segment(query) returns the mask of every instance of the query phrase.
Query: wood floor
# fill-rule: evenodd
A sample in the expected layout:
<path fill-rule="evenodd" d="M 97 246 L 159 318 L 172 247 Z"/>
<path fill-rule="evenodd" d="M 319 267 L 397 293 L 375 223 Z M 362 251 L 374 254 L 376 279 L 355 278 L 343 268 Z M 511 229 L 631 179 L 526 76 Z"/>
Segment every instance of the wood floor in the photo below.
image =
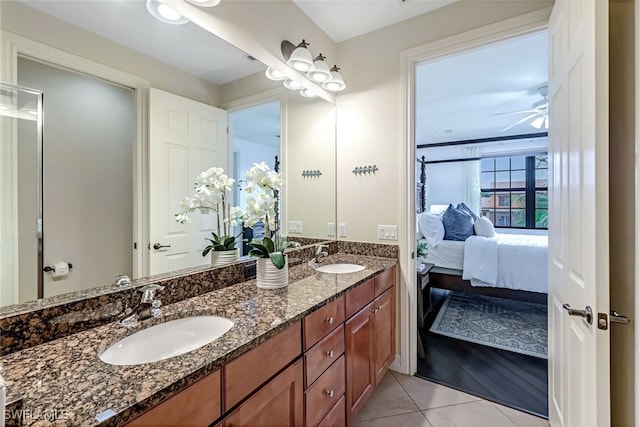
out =
<path fill-rule="evenodd" d="M 428 331 L 434 316 L 427 319 L 423 334 L 426 358 L 418 360 L 417 376 L 504 405 L 536 415 L 548 417 L 547 380 L 547 360 L 434 334 Z"/>

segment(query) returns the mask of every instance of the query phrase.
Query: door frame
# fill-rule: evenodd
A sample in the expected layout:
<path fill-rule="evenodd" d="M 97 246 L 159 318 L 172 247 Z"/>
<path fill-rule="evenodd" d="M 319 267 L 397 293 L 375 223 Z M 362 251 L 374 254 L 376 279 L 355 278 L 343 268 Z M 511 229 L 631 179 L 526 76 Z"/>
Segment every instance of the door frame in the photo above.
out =
<path fill-rule="evenodd" d="M 64 51 L 18 35 L 7 31 L 1 31 L 0 62 L 0 80 L 13 84 L 17 84 L 17 67 L 18 57 L 24 57 L 41 62 L 101 79 L 113 84 L 122 86 L 132 89 L 135 95 L 135 119 L 136 133 L 134 142 L 133 163 L 133 242 L 137 242 L 137 249 L 131 248 L 133 261 L 133 278 L 148 276 L 149 262 L 149 252 L 144 248 L 149 241 L 149 232 L 146 219 L 149 213 L 148 200 L 148 132 L 146 122 L 148 111 L 148 97 L 150 82 L 144 79 L 124 72 L 108 66 Z"/>
<path fill-rule="evenodd" d="M 400 201 L 400 216 L 399 245 L 402 253 L 408 254 L 400 257 L 401 282 L 407 285 L 406 289 L 399 288 L 399 324 L 398 335 L 400 352 L 391 368 L 410 375 L 416 374 L 417 366 L 417 305 L 415 253 L 416 249 L 415 238 L 416 234 L 415 191 L 411 190 L 415 187 L 416 156 L 415 151 L 415 67 L 417 63 L 433 60 L 453 54 L 481 47 L 496 42 L 540 31 L 547 29 L 551 8 L 550 7 L 442 39 L 401 52 L 401 123 L 405 124 L 401 129 L 400 140 L 406 142 L 400 146 L 400 158 L 406 160 L 401 166 L 401 178 L 407 191 L 401 192 Z"/>

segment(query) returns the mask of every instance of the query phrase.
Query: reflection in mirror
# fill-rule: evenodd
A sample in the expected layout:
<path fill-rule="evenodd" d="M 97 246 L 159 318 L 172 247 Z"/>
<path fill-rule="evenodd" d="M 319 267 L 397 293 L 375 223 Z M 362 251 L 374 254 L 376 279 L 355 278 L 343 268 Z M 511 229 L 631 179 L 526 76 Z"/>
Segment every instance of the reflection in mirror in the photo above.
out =
<path fill-rule="evenodd" d="M 205 237 L 216 227 L 212 218 L 197 218 L 188 230 L 173 218 L 179 210 L 178 201 L 191 194 L 196 175 L 214 164 L 235 175 L 248 168 L 233 153 L 256 153 L 257 149 L 226 139 L 226 117 L 213 120 L 211 114 L 197 123 L 189 123 L 175 100 L 169 103 L 160 126 L 153 118 L 159 104 L 153 92 L 171 95 L 192 106 L 196 105 L 227 114 L 214 106 L 234 104 L 267 91 L 272 92 L 271 107 L 278 119 L 264 128 L 273 140 L 264 160 L 273 165 L 273 152 L 280 152 L 285 183 L 281 211 L 284 234 L 301 239 L 334 239 L 331 228 L 335 221 L 335 106 L 324 101 L 304 99 L 264 77 L 264 65 L 192 23 L 176 27 L 160 23 L 148 14 L 143 2 L 96 1 L 92 2 L 29 1 L 3 3 L 2 18 L 3 37 L 17 54 L 12 57 L 15 67 L 6 67 L 0 80 L 23 84 L 44 91 L 44 232 L 42 265 L 23 272 L 24 262 L 34 264 L 34 255 L 18 262 L 18 255 L 35 246 L 32 217 L 22 215 L 15 231 L 2 226 L 2 242 L 13 240 L 10 256 L 3 256 L 0 306 L 112 284 L 119 273 L 135 278 L 211 263 L 201 255 Z M 219 150 L 186 149 L 179 130 L 199 129 L 207 134 L 215 130 L 224 132 Z M 256 143 L 247 135 L 265 131 L 248 128 L 237 138 Z M 14 293 L 19 275 L 30 292 Z M 30 190 L 14 187 L 21 200 L 32 196 Z M 320 170 L 322 175 L 314 177 L 303 176 L 303 171 Z M 153 148 L 159 131 L 166 146 Z M 58 272 L 43 272 L 42 267 L 58 264 Z M 2 149 L 9 143 L 3 122 Z M 170 164 L 171 170 L 161 170 L 162 159 Z M 37 281 L 42 280 L 42 293 L 38 295 Z M 73 265 L 65 273 L 63 262 Z M 240 113 L 236 107 L 229 117 Z"/>

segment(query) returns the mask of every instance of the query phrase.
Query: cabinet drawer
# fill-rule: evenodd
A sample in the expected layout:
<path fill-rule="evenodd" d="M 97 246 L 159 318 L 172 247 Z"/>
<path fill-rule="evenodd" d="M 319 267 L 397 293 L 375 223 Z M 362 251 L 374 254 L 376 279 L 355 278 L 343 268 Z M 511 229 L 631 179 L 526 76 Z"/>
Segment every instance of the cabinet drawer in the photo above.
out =
<path fill-rule="evenodd" d="M 345 365 L 344 356 L 342 356 L 305 392 L 306 416 L 306 426 L 316 426 L 343 395 L 345 391 Z"/>
<path fill-rule="evenodd" d="M 305 317 L 304 322 L 304 336 L 305 350 L 310 348 L 338 326 L 345 320 L 344 303 L 344 295 L 340 297 L 322 307 Z"/>
<path fill-rule="evenodd" d="M 301 354 L 301 324 L 297 323 L 261 344 L 224 366 L 224 404 L 225 411 L 230 409 Z"/>
<path fill-rule="evenodd" d="M 304 357 L 305 363 L 305 373 L 306 384 L 308 388 L 334 361 L 336 361 L 344 352 L 344 326 L 340 324 L 341 325 L 307 352 Z"/>
<path fill-rule="evenodd" d="M 320 422 L 316 427 L 346 427 L 345 410 L 345 397 L 343 396 L 330 411 Z"/>
<path fill-rule="evenodd" d="M 391 268 L 379 274 L 374 278 L 375 284 L 375 295 L 376 297 L 382 294 L 386 290 L 395 285 L 396 277 L 396 267 L 391 267 Z"/>
<path fill-rule="evenodd" d="M 348 319 L 373 300 L 375 295 L 375 282 L 373 278 L 368 280 L 364 283 L 350 290 L 346 294 L 346 298 L 345 302 L 346 310 L 346 318 Z"/>
<path fill-rule="evenodd" d="M 216 371 L 155 407 L 126 425 L 129 427 L 180 426 L 186 425 L 207 427 L 221 416 L 221 378 L 220 371 Z"/>

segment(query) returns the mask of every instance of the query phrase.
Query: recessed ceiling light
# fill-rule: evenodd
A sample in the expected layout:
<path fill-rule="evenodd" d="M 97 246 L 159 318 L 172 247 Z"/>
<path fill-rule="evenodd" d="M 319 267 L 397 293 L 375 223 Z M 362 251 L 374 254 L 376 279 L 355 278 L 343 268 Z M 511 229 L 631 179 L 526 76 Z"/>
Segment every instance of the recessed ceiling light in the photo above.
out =
<path fill-rule="evenodd" d="M 180 25 L 189 22 L 189 20 L 178 12 L 173 9 L 169 6 L 163 3 L 162 0 L 147 0 L 146 5 L 148 10 L 151 15 L 162 22 L 174 25 Z"/>
<path fill-rule="evenodd" d="M 222 0 L 186 0 L 189 2 L 196 5 L 206 7 L 212 7 L 217 6 L 220 2 Z"/>

